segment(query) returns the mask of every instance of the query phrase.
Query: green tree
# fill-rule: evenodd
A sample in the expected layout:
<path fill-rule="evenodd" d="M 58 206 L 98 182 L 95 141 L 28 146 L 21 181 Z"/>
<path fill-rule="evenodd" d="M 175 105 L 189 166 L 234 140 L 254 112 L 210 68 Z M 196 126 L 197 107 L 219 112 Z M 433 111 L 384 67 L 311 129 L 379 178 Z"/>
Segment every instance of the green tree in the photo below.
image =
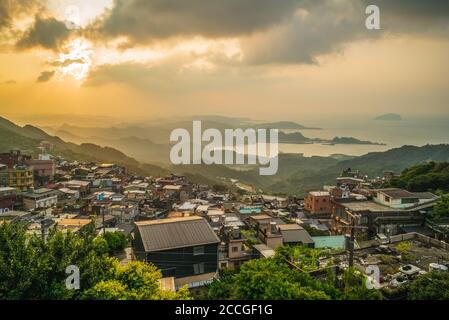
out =
<path fill-rule="evenodd" d="M 410 283 L 407 287 L 407 299 L 412 300 L 449 300 L 449 272 L 432 272 L 427 274 L 419 276 L 419 277 Z"/>
<path fill-rule="evenodd" d="M 343 275 L 341 280 L 337 282 L 337 285 L 341 290 L 343 294 L 342 297 L 343 300 L 380 300 L 383 298 L 381 293 L 377 290 L 373 289 L 368 289 L 366 285 L 367 277 L 359 271 L 352 268 L 349 268 L 343 272 Z"/>
<path fill-rule="evenodd" d="M 401 188 L 416 192 L 420 192 L 429 191 L 436 192 L 440 190 L 444 192 L 449 192 L 449 162 L 434 162 L 432 161 L 427 163 L 412 166 L 404 170 L 399 177 L 396 177 L 390 181 L 390 186 Z"/>
<path fill-rule="evenodd" d="M 102 237 L 106 240 L 107 246 L 110 253 L 121 251 L 125 249 L 129 242 L 129 238 L 122 232 L 106 232 Z"/>
<path fill-rule="evenodd" d="M 331 287 L 314 279 L 309 274 L 292 270 L 284 263 L 280 263 L 273 259 L 255 259 L 247 262 L 242 265 L 238 273 L 228 272 L 221 274 L 221 279 L 214 282 L 210 285 L 208 299 L 222 299 L 267 300 L 271 299 L 276 300 L 290 300 L 294 299 L 313 300 L 327 300 L 332 298 L 337 292 Z"/>
<path fill-rule="evenodd" d="M 284 264 L 278 264 L 272 259 L 256 259 L 245 263 L 241 268 L 240 272 L 235 276 L 236 286 L 235 298 L 240 299 L 258 300 L 259 299 L 265 300 L 269 299 L 278 300 L 290 300 L 294 299 L 311 300 L 327 300 L 332 298 L 322 290 L 321 285 L 307 274 L 292 270 Z"/>
<path fill-rule="evenodd" d="M 112 261 L 94 239 L 94 235 L 86 233 L 82 235 L 58 232 L 54 228 L 50 231 L 45 242 L 40 236 L 26 234 L 27 226 L 23 224 L 10 223 L 0 225 L 0 299 L 69 299 L 76 298 L 80 292 L 73 290 L 68 290 L 65 286 L 65 280 L 68 276 L 65 271 L 68 265 L 76 265 L 80 270 L 80 282 L 81 288 L 87 288 L 104 278 L 112 265 Z"/>
<path fill-rule="evenodd" d="M 320 281 L 314 278 L 302 269 L 298 269 L 288 262 L 291 257 L 305 258 L 305 267 L 310 266 L 320 254 L 327 254 L 326 252 L 305 247 L 291 247 L 285 246 L 278 249 L 275 257 L 270 259 L 257 259 L 246 262 L 241 267 L 239 272 L 229 271 L 220 272 L 220 277 L 210 285 L 207 298 L 212 299 L 246 299 L 251 300 L 264 299 L 302 299 L 306 300 L 347 299 L 353 300 L 382 299 L 382 296 L 378 290 L 371 290 L 366 287 L 366 276 L 357 271 L 351 269 L 338 276 L 329 269 L 326 281 Z"/>
<path fill-rule="evenodd" d="M 203 298 L 210 299 L 217 299 L 215 300 L 230 299 L 234 295 L 235 285 L 234 277 L 236 273 L 235 271 L 228 269 L 223 269 L 219 271 L 219 280 L 214 281 L 209 285 L 207 295 Z"/>
<path fill-rule="evenodd" d="M 188 291 L 183 289 L 175 293 L 161 291 L 159 284 L 159 280 L 162 276 L 160 272 L 154 265 L 144 262 L 132 262 L 122 267 L 117 259 L 109 257 L 107 241 L 101 237 L 96 237 L 94 233 L 88 230 L 79 234 L 69 232 L 63 233 L 52 229 L 45 240 L 40 236 L 31 235 L 27 234 L 27 225 L 20 223 L 2 223 L 0 227 L 0 299 L 24 300 L 29 299 L 45 300 L 68 299 L 186 299 L 190 298 Z M 80 290 L 71 290 L 66 288 L 65 281 L 67 277 L 66 268 L 71 265 L 76 265 L 80 271 Z"/>
<path fill-rule="evenodd" d="M 99 282 L 94 286 L 83 294 L 83 299 L 102 300 L 149 300 L 172 299 L 183 300 L 190 299 L 190 293 L 184 288 L 175 293 L 162 291 L 159 281 L 162 277 L 161 273 L 154 265 L 147 263 L 134 261 L 123 266 L 116 262 L 113 268 L 112 276 L 108 280 Z"/>
<path fill-rule="evenodd" d="M 436 203 L 433 209 L 431 217 L 436 220 L 441 219 L 448 218 L 449 216 L 449 194 L 448 196 L 447 194 L 442 196 L 440 200 Z"/>

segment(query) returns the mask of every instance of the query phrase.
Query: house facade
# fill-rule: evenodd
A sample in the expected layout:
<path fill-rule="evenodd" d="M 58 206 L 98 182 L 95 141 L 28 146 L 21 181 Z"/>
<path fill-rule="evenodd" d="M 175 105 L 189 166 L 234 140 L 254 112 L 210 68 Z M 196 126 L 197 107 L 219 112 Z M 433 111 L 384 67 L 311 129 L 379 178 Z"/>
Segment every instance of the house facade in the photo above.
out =
<path fill-rule="evenodd" d="M 137 259 L 150 262 L 157 266 L 161 271 L 164 277 L 173 277 L 176 279 L 185 279 L 180 282 L 186 283 L 191 287 L 196 285 L 193 283 L 203 283 L 207 280 L 212 280 L 215 276 L 218 269 L 218 248 L 220 240 L 206 220 L 200 217 L 194 216 L 136 222 L 135 238 L 133 242 L 134 253 Z M 194 277 L 190 284 L 189 277 Z M 199 277 L 203 280 L 198 281 Z"/>

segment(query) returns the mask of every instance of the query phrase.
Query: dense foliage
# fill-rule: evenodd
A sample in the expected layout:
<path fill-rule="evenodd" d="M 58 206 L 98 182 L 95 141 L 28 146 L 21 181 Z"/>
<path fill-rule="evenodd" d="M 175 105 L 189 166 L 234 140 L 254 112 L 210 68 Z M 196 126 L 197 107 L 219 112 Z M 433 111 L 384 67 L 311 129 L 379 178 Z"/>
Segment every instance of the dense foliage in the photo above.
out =
<path fill-rule="evenodd" d="M 274 258 L 266 259 L 256 259 L 244 263 L 238 273 L 227 271 L 221 272 L 220 279 L 210 285 L 207 299 L 243 299 L 254 300 L 261 299 L 314 300 L 347 299 L 353 300 L 360 299 L 381 299 L 382 295 L 376 290 L 367 289 L 365 285 L 366 277 L 359 272 L 351 269 L 344 272 L 343 276 L 337 277 L 330 271 L 326 281 L 318 281 L 307 273 L 291 267 L 284 258 L 291 253 L 299 255 L 299 259 L 304 257 L 305 261 L 301 264 L 304 268 L 313 266 L 316 257 L 320 255 L 319 251 L 305 247 L 299 247 L 295 249 L 281 247 Z"/>
<path fill-rule="evenodd" d="M 393 179 L 390 183 L 392 187 L 404 188 L 410 191 L 419 192 L 423 192 L 428 191 L 440 193 L 443 192 L 449 192 L 449 162 L 432 162 L 434 161 L 423 164 L 416 165 L 404 170 L 400 176 Z"/>
<path fill-rule="evenodd" d="M 45 240 L 40 236 L 28 234 L 26 225 L 14 223 L 2 223 L 0 227 L 0 299 L 93 299 L 184 299 L 189 297 L 184 289 L 177 293 L 169 293 L 161 291 L 158 282 L 162 275 L 153 265 L 142 262 L 132 262 L 125 266 L 121 266 L 117 260 L 108 256 L 108 242 L 102 237 L 96 237 L 90 229 L 80 234 L 66 233 L 51 230 Z M 80 269 L 80 290 L 72 290 L 67 288 L 65 282 L 68 276 L 65 269 L 72 264 Z"/>
<path fill-rule="evenodd" d="M 127 235 L 126 235 L 122 232 L 106 232 L 102 237 L 105 239 L 110 253 L 119 252 L 124 250 L 128 244 L 129 243 L 129 239 Z"/>
<path fill-rule="evenodd" d="M 432 218 L 436 220 L 444 219 L 449 218 L 449 195 L 443 195 L 441 198 L 435 205 L 432 212 Z"/>
<path fill-rule="evenodd" d="M 407 299 L 412 300 L 449 300 L 449 272 L 433 272 L 423 275 L 422 275 L 408 285 L 407 290 Z"/>

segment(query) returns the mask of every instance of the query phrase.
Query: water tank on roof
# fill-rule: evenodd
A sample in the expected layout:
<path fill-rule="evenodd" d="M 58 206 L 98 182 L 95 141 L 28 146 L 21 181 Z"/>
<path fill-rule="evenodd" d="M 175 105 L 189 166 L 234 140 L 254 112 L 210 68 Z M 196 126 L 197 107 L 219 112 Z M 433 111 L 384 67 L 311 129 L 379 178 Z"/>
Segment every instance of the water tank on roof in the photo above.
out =
<path fill-rule="evenodd" d="M 447 266 L 436 263 L 430 263 L 429 266 L 429 272 L 435 271 L 442 272 L 446 272 L 448 271 L 448 267 Z"/>

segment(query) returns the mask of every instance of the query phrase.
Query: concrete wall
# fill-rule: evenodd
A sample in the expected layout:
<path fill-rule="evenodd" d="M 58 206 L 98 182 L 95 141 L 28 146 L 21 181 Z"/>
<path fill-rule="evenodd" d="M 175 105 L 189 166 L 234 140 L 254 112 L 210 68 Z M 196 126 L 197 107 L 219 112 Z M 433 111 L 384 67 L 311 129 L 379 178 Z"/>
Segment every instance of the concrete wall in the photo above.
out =
<path fill-rule="evenodd" d="M 414 240 L 440 248 L 449 251 L 449 244 L 443 241 L 438 240 L 418 233 L 406 233 L 408 234 L 403 234 L 390 237 L 391 243 L 396 243 L 406 241 L 410 241 Z M 361 242 L 358 249 L 364 249 L 379 245 L 381 244 L 379 240 L 371 240 L 369 241 Z"/>

